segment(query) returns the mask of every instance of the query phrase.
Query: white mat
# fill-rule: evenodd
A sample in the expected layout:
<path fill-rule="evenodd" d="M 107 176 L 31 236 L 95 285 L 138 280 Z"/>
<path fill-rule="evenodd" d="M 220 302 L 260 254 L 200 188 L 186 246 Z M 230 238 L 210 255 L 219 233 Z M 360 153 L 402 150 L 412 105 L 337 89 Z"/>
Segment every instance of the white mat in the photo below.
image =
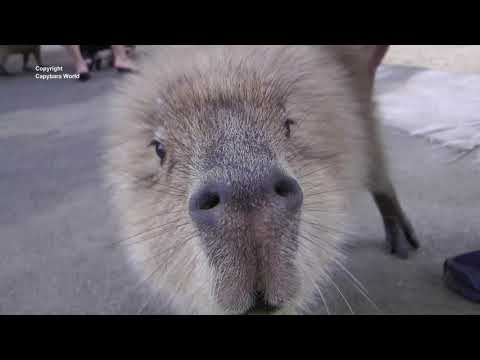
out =
<path fill-rule="evenodd" d="M 459 74 L 426 69 L 407 69 L 401 66 L 381 66 L 378 74 L 377 83 L 377 99 L 384 124 L 404 130 L 415 136 L 421 136 L 440 144 L 457 149 L 464 153 L 470 153 L 480 160 L 480 75 L 472 74 Z"/>

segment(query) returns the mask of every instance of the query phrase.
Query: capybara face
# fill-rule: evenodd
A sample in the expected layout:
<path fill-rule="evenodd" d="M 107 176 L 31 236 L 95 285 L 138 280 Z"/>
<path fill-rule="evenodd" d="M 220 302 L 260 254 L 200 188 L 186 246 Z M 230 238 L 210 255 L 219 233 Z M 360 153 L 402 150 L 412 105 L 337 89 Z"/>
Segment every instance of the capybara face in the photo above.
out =
<path fill-rule="evenodd" d="M 306 309 L 329 276 L 329 268 L 341 259 L 342 234 L 350 193 L 363 184 L 366 166 L 364 118 L 368 112 L 365 98 L 356 94 L 354 78 L 333 49 L 304 46 L 191 46 L 158 50 L 142 65 L 142 73 L 127 81 L 123 94 L 118 96 L 115 115 L 112 120 L 112 141 L 106 169 L 115 186 L 114 203 L 122 221 L 127 254 L 154 291 L 160 292 L 179 313 L 199 313 L 242 314 L 259 310 L 270 312 Z"/>

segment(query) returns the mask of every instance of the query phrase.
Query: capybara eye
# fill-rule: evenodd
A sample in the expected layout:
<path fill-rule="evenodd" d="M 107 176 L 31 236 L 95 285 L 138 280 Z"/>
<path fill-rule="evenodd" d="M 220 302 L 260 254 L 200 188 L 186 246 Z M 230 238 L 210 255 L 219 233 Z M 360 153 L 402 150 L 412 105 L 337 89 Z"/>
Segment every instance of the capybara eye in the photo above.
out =
<path fill-rule="evenodd" d="M 153 140 L 149 145 L 154 147 L 155 149 L 155 151 L 161 162 L 161 164 L 162 166 L 166 155 L 166 151 L 163 145 L 160 141 L 156 140 Z"/>
<path fill-rule="evenodd" d="M 286 137 L 289 138 L 290 138 L 291 134 L 291 124 L 292 126 L 295 122 L 293 120 L 289 119 L 287 119 L 284 124 L 286 131 Z"/>

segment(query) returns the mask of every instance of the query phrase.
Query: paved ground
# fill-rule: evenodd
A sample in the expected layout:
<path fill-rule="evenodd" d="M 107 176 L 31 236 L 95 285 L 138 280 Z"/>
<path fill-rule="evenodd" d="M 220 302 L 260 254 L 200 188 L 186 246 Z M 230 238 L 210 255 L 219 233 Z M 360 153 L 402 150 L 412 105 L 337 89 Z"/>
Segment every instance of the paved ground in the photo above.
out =
<path fill-rule="evenodd" d="M 480 102 L 480 74 L 464 73 L 454 73 L 418 67 L 393 65 L 380 67 L 377 76 L 377 99 L 383 123 L 406 131 L 410 134 L 424 137 L 442 146 L 448 146 L 460 150 L 470 152 L 471 157 L 480 161 L 480 120 L 479 116 Z"/>
<path fill-rule="evenodd" d="M 480 45 L 393 45 L 390 49 L 385 59 L 385 63 L 390 64 L 413 66 L 418 66 L 438 70 L 448 71 L 458 73 L 480 73 L 480 63 L 478 60 L 480 56 Z"/>
<path fill-rule="evenodd" d="M 145 300 L 142 290 L 135 287 L 137 280 L 128 269 L 119 250 L 110 246 L 116 239 L 117 224 L 110 211 L 108 195 L 103 188 L 99 171 L 99 157 L 103 151 L 100 139 L 103 134 L 106 114 L 103 104 L 118 74 L 108 71 L 94 75 L 94 79 L 84 84 L 73 81 L 37 81 L 29 74 L 7 79 L 0 78 L 0 227 L 0 314 L 108 314 L 135 313 Z M 423 246 L 410 260 L 399 260 L 388 255 L 385 250 L 381 220 L 369 197 L 365 195 L 359 196 L 357 204 L 357 232 L 363 239 L 352 248 L 348 268 L 367 288 L 372 299 L 385 314 L 480 314 L 480 305 L 470 303 L 445 289 L 441 279 L 443 261 L 448 256 L 480 249 L 480 222 L 479 217 L 480 187 L 478 183 L 480 167 L 469 158 L 448 165 L 455 155 L 451 150 L 434 147 L 425 140 L 412 137 L 398 130 L 385 127 L 384 133 L 393 172 L 393 177 L 406 210 L 415 226 Z M 378 313 L 343 274 L 335 278 L 356 313 Z M 340 297 L 333 288 L 327 298 L 330 311 L 341 314 L 350 313 Z M 47 54 L 46 63 L 67 63 L 61 50 Z M 396 76 L 394 71 L 381 79 L 384 87 Z M 145 310 L 153 313 L 153 307 Z"/>

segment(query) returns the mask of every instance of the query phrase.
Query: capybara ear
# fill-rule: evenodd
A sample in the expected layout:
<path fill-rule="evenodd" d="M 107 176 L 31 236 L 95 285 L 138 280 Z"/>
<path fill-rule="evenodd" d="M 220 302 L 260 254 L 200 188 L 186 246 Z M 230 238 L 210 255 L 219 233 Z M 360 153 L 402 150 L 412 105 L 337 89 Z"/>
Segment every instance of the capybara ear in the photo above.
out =
<path fill-rule="evenodd" d="M 390 46 L 391 45 L 353 45 L 352 51 L 357 54 L 355 55 L 362 60 L 359 61 L 367 62 L 367 65 L 370 72 L 374 74 L 376 70 L 380 64 L 383 60 Z"/>
<path fill-rule="evenodd" d="M 378 65 L 381 63 L 388 49 L 389 45 L 334 45 L 339 60 L 345 64 L 352 72 L 363 74 L 371 82 L 373 82 Z"/>
<path fill-rule="evenodd" d="M 390 46 L 391 45 L 373 45 L 372 53 L 370 57 L 369 64 L 369 71 L 374 78 L 376 70 L 383 60 Z"/>
<path fill-rule="evenodd" d="M 379 45 L 334 45 L 340 57 L 344 60 L 355 66 L 356 65 L 364 65 L 368 70 L 368 66 L 375 54 L 376 50 Z"/>

